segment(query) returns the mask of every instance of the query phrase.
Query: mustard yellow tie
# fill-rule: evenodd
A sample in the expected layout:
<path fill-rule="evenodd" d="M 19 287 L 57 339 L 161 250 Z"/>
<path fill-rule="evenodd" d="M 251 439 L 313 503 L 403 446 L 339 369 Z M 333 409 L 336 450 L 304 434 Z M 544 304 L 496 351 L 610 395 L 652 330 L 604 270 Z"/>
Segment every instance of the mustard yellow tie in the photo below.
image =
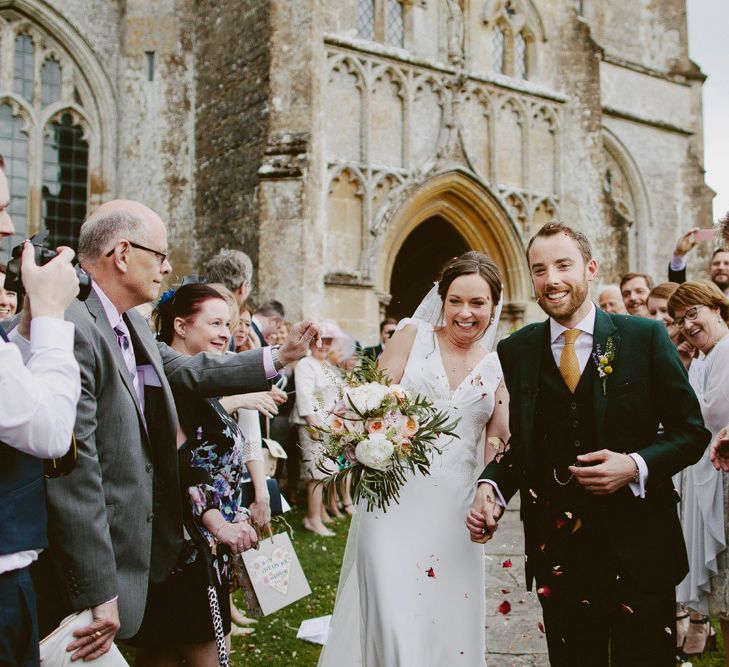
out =
<path fill-rule="evenodd" d="M 574 393 L 580 379 L 580 371 L 578 359 L 575 350 L 575 343 L 582 331 L 575 329 L 569 329 L 564 332 L 565 344 L 560 357 L 560 372 L 565 382 L 571 393 Z"/>

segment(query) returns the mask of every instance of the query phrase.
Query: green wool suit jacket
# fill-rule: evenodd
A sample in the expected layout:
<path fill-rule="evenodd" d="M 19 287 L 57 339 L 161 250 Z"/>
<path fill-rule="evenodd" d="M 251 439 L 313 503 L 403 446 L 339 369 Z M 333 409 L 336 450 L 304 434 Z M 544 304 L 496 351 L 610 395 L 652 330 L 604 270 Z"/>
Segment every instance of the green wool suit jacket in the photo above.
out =
<path fill-rule="evenodd" d="M 689 569 L 676 504 L 678 498 L 671 480 L 672 475 L 699 460 L 710 441 L 710 433 L 704 426 L 699 404 L 683 366 L 663 324 L 652 320 L 625 315 L 607 314 L 597 308 L 592 351 L 606 349 L 608 339 L 612 338 L 615 354 L 605 386 L 596 373 L 592 388 L 595 416 L 595 448 L 627 453 L 636 452 L 645 460 L 648 470 L 645 498 L 635 497 L 627 486 L 610 495 L 592 496 L 602 537 L 630 574 L 652 589 L 677 585 Z M 487 466 L 480 478 L 495 481 L 506 502 L 519 490 L 521 494 L 521 513 L 524 524 L 527 560 L 527 586 L 531 585 L 534 573 L 529 564 L 538 549 L 536 529 L 538 499 L 530 491 L 538 486 L 537 449 L 544 435 L 535 432 L 534 416 L 543 365 L 553 363 L 548 344 L 550 328 L 547 321 L 526 326 L 499 343 L 498 352 L 510 398 L 510 448 L 502 459 Z M 663 434 L 658 437 L 659 425 L 663 425 Z"/>

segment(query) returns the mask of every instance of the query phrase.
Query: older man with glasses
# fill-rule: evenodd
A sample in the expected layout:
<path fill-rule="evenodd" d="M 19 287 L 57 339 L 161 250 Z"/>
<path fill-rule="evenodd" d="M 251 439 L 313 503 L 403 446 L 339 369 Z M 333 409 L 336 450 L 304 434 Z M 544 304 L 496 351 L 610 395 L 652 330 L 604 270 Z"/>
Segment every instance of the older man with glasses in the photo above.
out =
<path fill-rule="evenodd" d="M 47 631 L 69 612 L 91 608 L 94 622 L 78 630 L 68 648 L 76 659 L 92 660 L 108 651 L 116 634 L 125 639 L 134 637 L 142 624 L 149 582 L 162 582 L 176 566 L 183 534 L 176 448 L 187 436 L 180 431 L 171 388 L 207 396 L 230 395 L 268 389 L 268 382 L 280 368 L 304 355 L 319 329 L 310 321 L 297 324 L 285 344 L 235 355 L 183 355 L 156 341 L 135 306 L 156 299 L 166 276 L 171 272 L 165 225 L 159 216 L 141 203 L 119 200 L 102 205 L 81 226 L 78 259 L 95 283 L 87 301 L 72 304 L 65 316 L 76 326 L 75 353 L 81 369 L 82 391 L 75 427 L 79 459 L 71 476 L 47 481 L 50 548 L 37 574 L 41 623 Z"/>

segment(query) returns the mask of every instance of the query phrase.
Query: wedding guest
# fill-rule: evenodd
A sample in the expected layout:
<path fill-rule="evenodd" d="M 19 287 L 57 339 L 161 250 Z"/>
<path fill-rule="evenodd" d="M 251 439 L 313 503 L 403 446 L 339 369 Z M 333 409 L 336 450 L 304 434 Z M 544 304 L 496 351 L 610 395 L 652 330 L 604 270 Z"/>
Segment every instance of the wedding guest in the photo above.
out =
<path fill-rule="evenodd" d="M 646 301 L 647 297 L 654 285 L 653 279 L 648 274 L 631 272 L 626 274 L 621 278 L 620 285 L 620 289 L 623 301 L 628 314 L 635 316 L 648 317 L 648 311 L 646 305 Z"/>
<path fill-rule="evenodd" d="M 0 321 L 5 320 L 11 317 L 17 312 L 18 306 L 18 302 L 17 295 L 15 291 L 5 289 L 5 282 L 7 271 L 6 264 L 0 263 Z"/>
<path fill-rule="evenodd" d="M 262 347 L 270 344 L 268 341 L 269 336 L 275 335 L 278 326 L 285 316 L 284 308 L 280 301 L 270 300 L 259 305 L 255 310 L 252 319 L 252 324 L 254 332 L 259 339 Z"/>
<path fill-rule="evenodd" d="M 319 535 L 329 537 L 335 534 L 323 524 L 331 519 L 323 506 L 322 487 L 318 482 L 328 476 L 316 466 L 320 450 L 320 444 L 317 438 L 309 432 L 309 428 L 323 425 L 326 415 L 326 409 L 334 405 L 337 397 L 336 373 L 329 363 L 328 358 L 335 332 L 326 327 L 322 326 L 321 346 L 311 345 L 309 354 L 298 362 L 295 372 L 296 401 L 292 421 L 298 425 L 298 434 L 302 455 L 302 466 L 303 478 L 306 482 L 307 500 L 307 514 L 303 522 L 304 528 Z"/>
<path fill-rule="evenodd" d="M 239 313 L 239 320 L 238 325 L 233 333 L 233 341 L 234 351 L 238 352 L 256 349 L 260 347 L 260 341 L 253 331 L 252 322 L 252 314 L 250 308 L 246 302 L 240 306 Z"/>
<path fill-rule="evenodd" d="M 729 424 L 716 436 L 711 445 L 710 457 L 716 469 L 729 473 Z M 719 225 L 719 233 L 725 247 L 729 247 L 729 212 L 718 221 Z"/>
<path fill-rule="evenodd" d="M 204 539 L 205 547 L 191 538 L 186 540 L 173 573 L 160 583 L 151 585 L 142 630 L 135 639 L 140 663 L 148 666 L 174 664 L 182 660 L 192 667 L 206 667 L 216 662 L 215 631 L 207 594 L 208 579 L 207 568 L 213 566 L 224 632 L 228 636 L 231 628 L 229 598 L 231 554 L 241 553 L 257 544 L 257 535 L 251 524 L 251 513 L 240 504 L 246 464 L 261 457 L 260 446 L 256 452 L 218 400 L 201 397 L 192 391 L 173 389 L 181 427 L 187 439 L 178 449 L 184 514 L 193 520 L 187 524 L 190 533 L 193 523 Z M 230 309 L 224 298 L 210 285 L 188 284 L 166 292 L 156 307 L 154 315 L 159 340 L 180 354 L 193 356 L 201 352 L 223 355 L 227 349 L 230 336 Z"/>
<path fill-rule="evenodd" d="M 222 249 L 214 257 L 207 261 L 204 267 L 206 272 L 206 282 L 211 283 L 223 283 L 234 295 L 239 307 L 243 305 L 250 294 L 253 271 L 252 261 L 248 255 L 240 250 L 228 249 Z"/>
<path fill-rule="evenodd" d="M 279 406 L 279 411 L 270 422 L 270 437 L 281 445 L 287 453 L 283 474 L 286 497 L 291 504 L 297 504 L 299 493 L 299 484 L 301 476 L 301 450 L 298 443 L 298 429 L 292 420 L 296 400 L 295 383 L 295 372 L 296 364 L 292 364 L 281 370 L 279 383 L 282 389 L 286 391 L 287 401 Z M 283 321 L 279 324 L 276 334 L 275 341 L 285 339 L 291 326 L 291 322 Z"/>
<path fill-rule="evenodd" d="M 707 448 L 700 461 L 684 471 L 682 487 L 681 518 L 690 560 L 690 572 L 677 589 L 677 599 L 692 610 L 691 622 L 683 651 L 685 657 L 702 653 L 711 632 L 709 615 L 719 615 L 725 642 L 729 645 L 729 558 L 727 554 L 727 518 L 729 514 L 729 481 L 726 473 L 715 471 L 710 460 L 710 452 Z M 704 422 L 714 438 L 729 420 L 729 330 L 729 298 L 714 284 L 705 280 L 682 283 L 668 300 L 668 312 L 674 319 L 674 324 L 700 353 L 689 369 L 689 380 L 699 399 Z"/>
<path fill-rule="evenodd" d="M 380 341 L 377 345 L 369 347 L 365 347 L 363 353 L 376 361 L 382 353 L 387 343 L 395 332 L 398 323 L 396 319 L 387 316 L 380 324 Z"/>
<path fill-rule="evenodd" d="M 45 561 L 39 588 L 39 608 L 51 630 L 66 614 L 91 607 L 94 622 L 76 631 L 77 639 L 68 646 L 73 659 L 93 659 L 107 652 L 116 634 L 130 640 L 142 625 L 149 586 L 162 582 L 176 564 L 183 537 L 176 445 L 179 432 L 172 390 L 213 396 L 268 388 L 268 379 L 306 350 L 319 328 L 312 322 L 297 324 L 289 341 L 276 351 L 270 348 L 231 356 L 204 353 L 189 357 L 155 341 L 145 321 L 134 309 L 137 305 L 157 298 L 161 283 L 172 270 L 167 257 L 167 230 L 161 218 L 142 203 L 118 199 L 101 205 L 81 226 L 79 249 L 80 265 L 93 277 L 93 288 L 86 302 L 72 302 L 65 316 L 76 325 L 75 354 L 81 368 L 82 391 L 75 424 L 78 458 L 72 475 L 46 481 L 50 547 L 40 558 Z"/>
<path fill-rule="evenodd" d="M 696 238 L 696 232 L 700 231 L 697 226 L 684 234 L 678 239 L 674 253 L 669 264 L 669 280 L 680 284 L 686 281 L 687 255 L 699 242 Z M 709 268 L 709 278 L 725 294 L 729 295 L 729 249 L 719 248 L 713 252 Z M 723 224 L 721 219 L 718 224 Z"/>
<path fill-rule="evenodd" d="M 608 285 L 603 287 L 598 296 L 598 306 L 605 312 L 613 314 L 627 314 L 620 289 L 617 285 Z"/>
<path fill-rule="evenodd" d="M 73 354 L 74 324 L 64 321 L 64 312 L 78 292 L 78 280 L 71 264 L 74 252 L 69 248 L 59 248 L 59 255 L 43 267 L 36 266 L 32 245 L 26 244 L 21 257 L 22 281 L 28 300 L 19 325 L 9 336 L 0 325 L 0 384 L 3 390 L 0 418 L 0 665 L 38 667 L 40 663 L 38 645 L 39 636 L 35 594 L 29 568 L 47 544 L 42 458 L 62 457 L 69 449 L 78 400 L 81 392 L 79 368 Z M 4 161 L 0 155 L 0 239 L 16 233 L 9 214 L 10 196 Z"/>
<path fill-rule="evenodd" d="M 688 369 L 694 356 L 696 351 L 694 347 L 686 341 L 681 332 L 673 323 L 673 319 L 668 312 L 668 300 L 679 286 L 679 283 L 667 282 L 655 286 L 651 291 L 646 302 L 650 318 L 661 322 L 665 325 L 670 338 L 673 343 L 676 347 L 684 366 Z"/>

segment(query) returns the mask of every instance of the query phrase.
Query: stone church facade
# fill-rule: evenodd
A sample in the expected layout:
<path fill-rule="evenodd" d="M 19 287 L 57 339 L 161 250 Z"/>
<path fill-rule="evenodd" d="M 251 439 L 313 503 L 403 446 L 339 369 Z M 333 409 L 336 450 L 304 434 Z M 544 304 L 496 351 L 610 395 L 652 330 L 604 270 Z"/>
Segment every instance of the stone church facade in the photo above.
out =
<path fill-rule="evenodd" d="M 382 314 L 407 315 L 427 290 L 444 260 L 469 248 L 484 250 L 498 262 L 504 273 L 505 329 L 536 315 L 523 249 L 527 239 L 543 222 L 558 218 L 582 228 L 594 241 L 604 283 L 631 269 L 649 272 L 661 281 L 676 237 L 690 227 L 711 225 L 711 192 L 703 182 L 702 73 L 688 58 L 685 0 L 155 0 L 0 0 L 0 151 L 6 156 L 18 236 L 48 227 L 54 240 L 73 243 L 85 211 L 114 196 L 146 202 L 168 222 L 174 275 L 189 274 L 220 247 L 242 248 L 255 259 L 257 294 L 282 300 L 291 316 L 331 317 L 366 343 L 374 339 Z"/>

